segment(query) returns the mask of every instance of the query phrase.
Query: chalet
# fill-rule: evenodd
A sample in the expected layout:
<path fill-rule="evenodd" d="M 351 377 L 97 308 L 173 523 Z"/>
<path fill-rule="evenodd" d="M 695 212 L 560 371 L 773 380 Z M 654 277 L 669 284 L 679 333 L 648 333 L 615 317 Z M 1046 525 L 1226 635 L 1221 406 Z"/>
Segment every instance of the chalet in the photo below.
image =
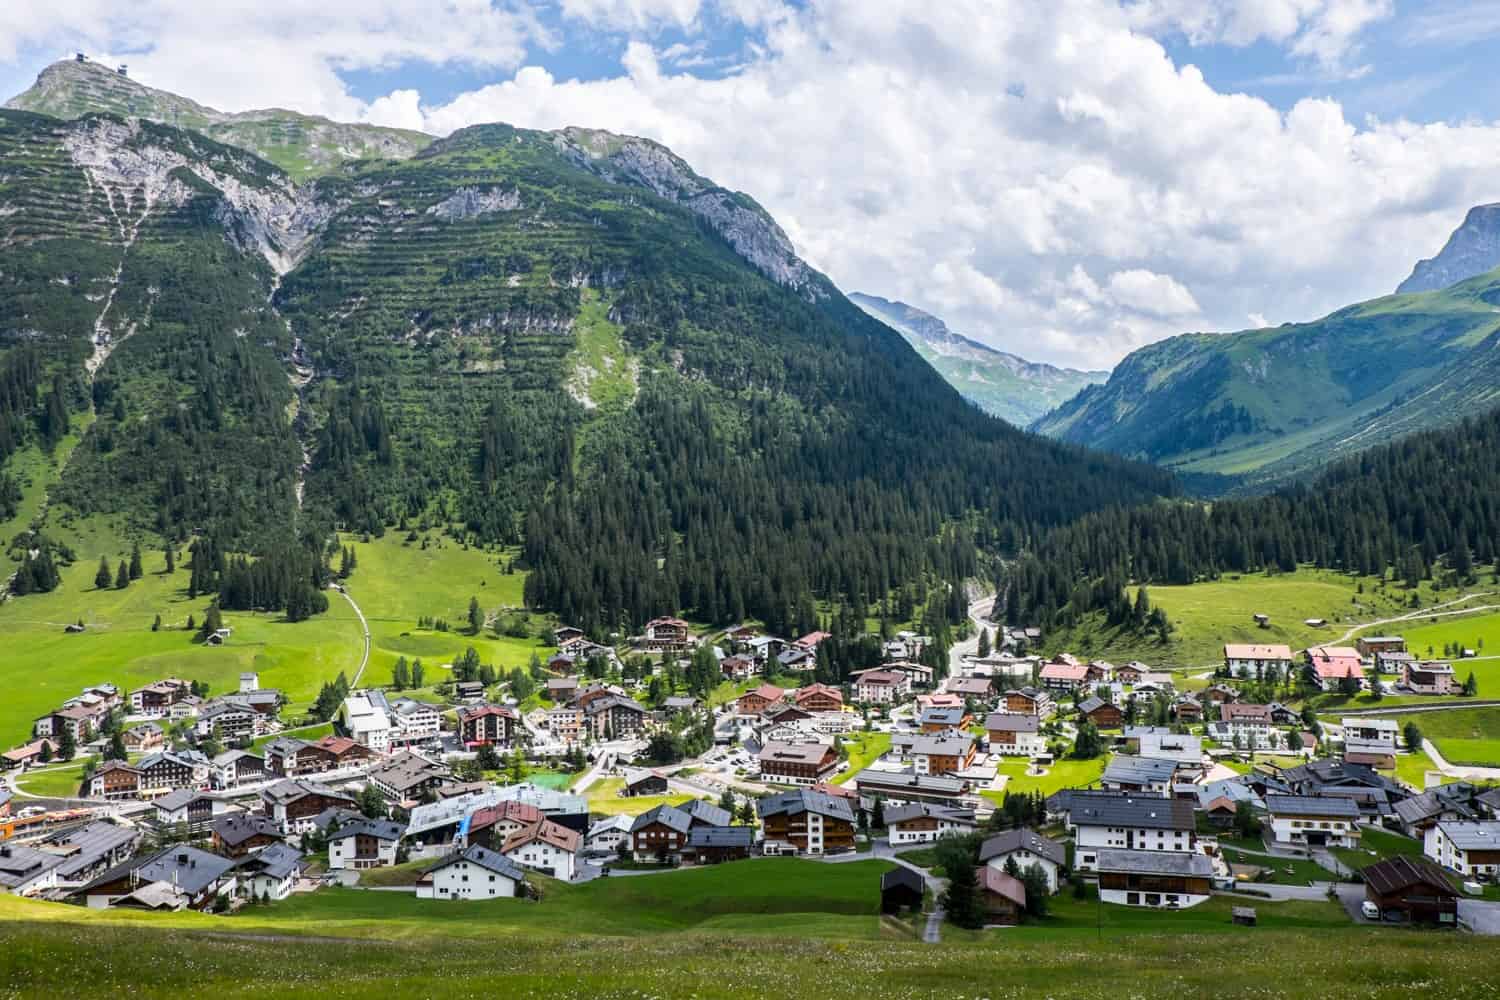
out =
<path fill-rule="evenodd" d="M 167 715 L 170 707 L 191 694 L 191 686 L 189 682 L 178 678 L 169 678 L 154 682 L 129 693 L 130 714 L 134 716 L 161 717 Z"/>
<path fill-rule="evenodd" d="M 1026 687 L 1019 689 L 1006 690 L 1002 700 L 1001 710 L 1008 713 L 1034 715 L 1044 720 L 1056 712 L 1056 706 L 1051 694 L 1043 689 Z"/>
<path fill-rule="evenodd" d="M 1358 823 L 1360 816 L 1359 807 L 1347 797 L 1268 795 L 1266 799 L 1269 825 L 1276 845 L 1302 847 L 1325 846 L 1354 847 L 1358 845 L 1360 834 Z"/>
<path fill-rule="evenodd" d="M 178 910 L 185 909 L 205 909 L 220 896 L 232 896 L 238 885 L 236 862 L 187 845 L 172 845 L 148 856 L 129 860 L 106 871 L 75 892 L 91 908 L 114 907 Z"/>
<path fill-rule="evenodd" d="M 139 796 L 149 797 L 184 788 L 208 788 L 212 763 L 204 755 L 196 751 L 167 750 L 154 752 L 140 759 L 135 765 L 140 775 Z"/>
<path fill-rule="evenodd" d="M 580 742 L 584 735 L 585 714 L 581 709 L 571 706 L 561 706 L 546 711 L 546 725 L 553 738 L 561 742 L 570 744 Z"/>
<path fill-rule="evenodd" d="M 576 677 L 557 677 L 546 680 L 545 692 L 546 698 L 556 704 L 564 705 L 572 701 L 579 689 L 579 684 Z"/>
<path fill-rule="evenodd" d="M 985 722 L 990 753 L 998 754 L 1031 756 L 1045 749 L 1045 738 L 1040 731 L 1040 719 L 1036 716 L 996 712 L 989 715 Z"/>
<path fill-rule="evenodd" d="M 925 895 L 925 881 L 921 875 L 909 868 L 896 866 L 881 875 L 881 913 L 898 914 L 904 909 L 914 912 L 920 911 L 924 903 Z"/>
<path fill-rule="evenodd" d="M 1242 677 L 1263 677 L 1268 670 L 1275 669 L 1284 676 L 1291 670 L 1293 662 L 1292 652 L 1289 646 L 1282 644 L 1226 644 L 1223 649 L 1224 666 L 1231 676 Z"/>
<path fill-rule="evenodd" d="M 51 872 L 59 886 L 75 886 L 88 882 L 98 875 L 132 856 L 142 838 L 141 831 L 132 827 L 118 826 L 104 820 L 96 820 L 82 826 L 54 833 L 46 837 L 39 845 L 40 849 L 61 861 Z"/>
<path fill-rule="evenodd" d="M 843 695 L 839 689 L 820 683 L 814 683 L 791 692 L 791 700 L 798 708 L 811 712 L 839 712 L 843 710 Z"/>
<path fill-rule="evenodd" d="M 681 852 L 684 861 L 696 864 L 716 864 L 721 862 L 748 858 L 753 848 L 755 830 L 746 826 L 696 826 L 689 830 L 687 841 Z"/>
<path fill-rule="evenodd" d="M 975 677 L 950 678 L 946 681 L 944 687 L 946 692 L 956 695 L 962 699 L 970 699 L 987 700 L 994 696 L 994 687 L 992 679 L 987 677 L 973 676 Z"/>
<path fill-rule="evenodd" d="M 1176 760 L 1117 754 L 1111 757 L 1101 778 L 1103 788 L 1110 791 L 1167 797 L 1171 794 L 1174 777 L 1179 766 Z"/>
<path fill-rule="evenodd" d="M 191 719 L 195 719 L 205 703 L 204 699 L 189 693 L 171 704 L 166 710 L 166 718 L 173 722 L 179 722 Z"/>
<path fill-rule="evenodd" d="M 1467 822 L 1451 821 L 1440 821 L 1426 830 L 1424 838 L 1424 854 L 1444 867 L 1468 878 L 1493 882 L 1500 879 L 1500 821 Z"/>
<path fill-rule="evenodd" d="M 518 717 L 514 709 L 507 706 L 489 705 L 462 706 L 457 711 L 459 741 L 467 748 L 486 746 L 509 747 L 514 740 Z"/>
<path fill-rule="evenodd" d="M 57 742 L 50 738 L 41 738 L 0 753 L 0 768 L 7 770 L 27 768 L 40 761 L 44 748 L 49 755 L 55 755 L 58 749 Z"/>
<path fill-rule="evenodd" d="M 910 769 L 901 771 L 867 768 L 857 773 L 852 782 L 862 797 L 879 797 L 891 802 L 928 802 L 948 805 L 973 806 L 978 798 L 971 793 L 968 781 L 948 775 L 919 774 Z"/>
<path fill-rule="evenodd" d="M 1069 691 L 1077 689 L 1087 683 L 1090 671 L 1089 666 L 1084 664 L 1061 662 L 1054 662 L 1043 665 L 1039 674 L 1040 683 L 1048 689 L 1058 691 Z"/>
<path fill-rule="evenodd" d="M 634 817 L 622 813 L 602 819 L 590 827 L 584 841 L 586 851 L 593 853 L 617 853 L 621 844 L 628 841 Z"/>
<path fill-rule="evenodd" d="M 1230 685 L 1219 683 L 1215 683 L 1202 691 L 1202 700 L 1206 703 L 1220 705 L 1236 701 L 1239 696 L 1239 691 Z"/>
<path fill-rule="evenodd" d="M 688 648 L 693 642 L 689 624 L 680 618 L 660 617 L 648 622 L 645 629 L 643 645 L 648 649 L 663 650 L 680 650 Z"/>
<path fill-rule="evenodd" d="M 414 802 L 452 778 L 452 772 L 446 765 L 411 752 L 404 752 L 388 759 L 368 772 L 369 782 L 390 800 L 397 803 Z"/>
<path fill-rule="evenodd" d="M 222 790 L 237 788 L 244 784 L 254 783 L 264 780 L 267 775 L 263 758 L 246 750 L 228 750 L 214 757 L 211 762 L 211 784 L 213 788 Z"/>
<path fill-rule="evenodd" d="M 927 688 L 932 687 L 933 677 L 933 671 L 931 667 L 915 662 L 907 660 L 898 660 L 885 662 L 879 669 L 886 672 L 894 672 L 904 674 L 907 678 L 911 686 Z M 857 679 L 857 674 L 850 676 Z"/>
<path fill-rule="evenodd" d="M 547 816 L 534 804 L 517 801 L 503 801 L 492 805 L 482 807 L 474 811 L 460 828 L 460 839 L 469 844 L 478 844 L 498 851 L 507 839 L 526 828 L 541 823 Z"/>
<path fill-rule="evenodd" d="M 768 706 L 783 700 L 785 693 L 782 688 L 769 684 L 761 684 L 756 688 L 746 692 L 739 697 L 736 702 L 736 713 L 742 716 L 758 716 L 764 712 Z"/>
<path fill-rule="evenodd" d="M 57 870 L 61 863 L 61 859 L 50 853 L 28 845 L 6 841 L 0 843 L 0 891 L 20 896 L 34 895 L 55 889 L 58 883 Z"/>
<path fill-rule="evenodd" d="M 984 914 L 986 923 L 997 925 L 1014 925 L 1019 923 L 1026 909 L 1026 889 L 1024 883 L 1003 871 L 985 866 L 978 871 L 980 909 Z"/>
<path fill-rule="evenodd" d="M 1382 756 L 1393 754 L 1397 747 L 1399 729 L 1394 719 L 1370 717 L 1366 718 L 1344 717 L 1340 720 L 1344 733 L 1345 752 L 1376 754 Z"/>
<path fill-rule="evenodd" d="M 686 844 L 692 821 L 689 814 L 670 805 L 663 804 L 637 816 L 632 824 L 630 834 L 631 851 L 636 861 L 665 863 L 679 853 Z"/>
<path fill-rule="evenodd" d="M 285 835 L 298 836 L 314 828 L 314 820 L 318 815 L 331 808 L 355 809 L 357 802 L 352 796 L 303 779 L 284 779 L 260 791 L 263 813 L 278 824 Z"/>
<path fill-rule="evenodd" d="M 350 737 L 331 734 L 322 737 L 310 745 L 325 754 L 329 770 L 337 770 L 355 767 L 373 759 L 375 755 L 371 750 Z"/>
<path fill-rule="evenodd" d="M 328 867 L 332 870 L 386 867 L 396 864 L 398 848 L 406 830 L 401 824 L 388 820 L 363 818 L 339 826 L 328 838 Z"/>
<path fill-rule="evenodd" d="M 1404 638 L 1400 636 L 1364 636 L 1356 639 L 1356 649 L 1359 655 L 1366 658 L 1371 658 L 1380 653 L 1406 652 L 1406 644 Z"/>
<path fill-rule="evenodd" d="M 525 890 L 525 875 L 513 862 L 496 852 L 480 846 L 469 846 L 445 856 L 437 863 L 423 872 L 416 884 L 416 898 L 441 900 L 510 898 L 523 895 Z"/>
<path fill-rule="evenodd" d="M 1188 723 L 1197 723 L 1202 721 L 1204 716 L 1204 709 L 1202 703 L 1192 695 L 1183 695 L 1172 705 L 1172 711 L 1179 722 Z"/>
<path fill-rule="evenodd" d="M 1119 729 L 1123 723 L 1123 713 L 1119 707 L 1094 695 L 1080 703 L 1078 707 L 1080 718 L 1086 719 L 1098 728 L 1103 729 Z"/>
<path fill-rule="evenodd" d="M 519 865 L 565 881 L 570 881 L 577 875 L 577 857 L 584 839 L 578 832 L 548 820 L 543 819 L 512 834 L 505 840 L 499 850 L 504 857 Z"/>
<path fill-rule="evenodd" d="M 263 815 L 246 813 L 231 813 L 219 817 L 214 821 L 212 831 L 212 844 L 215 852 L 231 858 L 239 858 L 284 841 L 284 836 L 279 825 L 273 820 Z"/>
<path fill-rule="evenodd" d="M 268 776 L 287 778 L 331 769 L 328 755 L 313 744 L 297 738 L 283 736 L 275 739 L 264 746 L 264 762 Z"/>
<path fill-rule="evenodd" d="M 809 789 L 800 789 L 760 799 L 755 803 L 763 830 L 763 850 L 768 854 L 790 854 L 823 855 L 853 850 L 855 846 L 855 812 L 847 800 L 814 792 Z"/>
<path fill-rule="evenodd" d="M 664 795 L 668 793 L 668 780 L 666 774 L 658 770 L 652 770 L 628 768 L 624 773 L 624 787 L 623 794 L 627 796 Z"/>
<path fill-rule="evenodd" d="M 1115 793 L 1080 794 L 1073 792 L 1067 810 L 1067 825 L 1075 834 L 1075 868 L 1082 871 L 1094 871 L 1101 850 L 1116 849 L 1178 853 L 1195 853 L 1197 848 L 1193 804 L 1183 800 Z"/>
<path fill-rule="evenodd" d="M 929 734 L 937 734 L 952 730 L 963 730 L 974 720 L 962 707 L 952 708 L 933 708 L 924 709 L 918 716 L 919 731 Z"/>
<path fill-rule="evenodd" d="M 1482 804 L 1476 795 L 1474 786 L 1464 782 L 1439 786 L 1395 803 L 1394 809 L 1403 831 L 1408 836 L 1421 840 L 1425 839 L 1426 831 L 1440 821 L 1471 821 L 1481 818 Z"/>
<path fill-rule="evenodd" d="M 1417 658 L 1413 653 L 1403 652 L 1377 652 L 1373 658 L 1376 674 L 1392 674 L 1404 677 L 1407 666 L 1417 663 Z"/>
<path fill-rule="evenodd" d="M 1272 734 L 1275 730 L 1269 705 L 1236 702 L 1221 704 L 1219 721 L 1210 725 L 1210 733 L 1222 742 L 1234 747 L 1250 750 L 1260 750 L 1272 748 Z"/>
<path fill-rule="evenodd" d="M 670 718 L 697 710 L 700 706 L 700 702 L 696 697 L 689 695 L 672 695 L 663 700 L 661 708 L 662 712 L 666 717 Z"/>
<path fill-rule="evenodd" d="M 957 695 L 944 692 L 925 694 L 918 695 L 915 700 L 916 708 L 918 713 L 929 708 L 963 708 L 966 700 Z"/>
<path fill-rule="evenodd" d="M 110 712 L 101 703 L 93 705 L 76 703 L 66 705 L 38 718 L 34 723 L 33 736 L 40 738 L 51 738 L 60 740 L 65 732 L 70 734 L 78 746 L 91 740 Z"/>
<path fill-rule="evenodd" d="M 138 797 L 140 786 L 140 772 L 138 768 L 124 761 L 112 760 L 101 764 L 84 783 L 80 793 L 86 797 L 116 800 Z"/>
<path fill-rule="evenodd" d="M 920 775 L 940 775 L 955 771 L 963 771 L 972 766 L 976 751 L 976 743 L 973 737 L 963 733 L 950 733 L 943 735 L 920 735 L 911 738 L 904 753 L 912 761 L 915 772 Z"/>
<path fill-rule="evenodd" d="M 742 681 L 754 676 L 756 672 L 756 662 L 753 657 L 742 654 L 734 654 L 726 657 L 720 662 L 721 672 L 726 679 L 732 681 Z"/>
<path fill-rule="evenodd" d="M 884 705 L 897 704 L 905 699 L 911 690 L 911 679 L 906 673 L 896 670 L 879 669 L 862 672 L 855 681 L 854 694 L 855 700 L 863 703 Z"/>
<path fill-rule="evenodd" d="M 1150 672 L 1147 666 L 1137 661 L 1132 661 L 1114 670 L 1114 679 L 1119 683 L 1125 685 L 1135 685 Z"/>
<path fill-rule="evenodd" d="M 758 756 L 761 778 L 768 783 L 802 785 L 813 785 L 830 777 L 838 770 L 839 756 L 832 746 L 820 743 L 789 743 L 774 741 L 765 744 Z"/>
<path fill-rule="evenodd" d="M 485 688 L 483 683 L 479 681 L 458 681 L 455 685 L 455 695 L 458 700 L 467 703 L 475 703 L 482 702 L 485 697 Z"/>
<path fill-rule="evenodd" d="M 292 892 L 297 880 L 309 864 L 301 852 L 283 843 L 277 843 L 241 858 L 238 868 L 242 887 L 251 898 L 275 901 L 285 900 Z"/>
<path fill-rule="evenodd" d="M 589 807 L 586 799 L 580 796 L 524 782 L 495 790 L 496 802 L 512 802 L 531 805 L 539 809 L 546 818 L 581 833 L 586 832 L 589 825 Z"/>
<path fill-rule="evenodd" d="M 563 625 L 553 630 L 554 640 L 554 645 L 560 647 L 573 640 L 583 638 L 585 634 L 582 629 L 572 626 Z"/>
<path fill-rule="evenodd" d="M 1319 687 L 1325 691 L 1337 689 L 1347 679 L 1353 679 L 1362 688 L 1367 686 L 1360 656 L 1354 649 L 1348 647 L 1316 646 L 1306 650 L 1307 662 Z"/>
<path fill-rule="evenodd" d="M 1413 923 L 1426 923 L 1444 926 L 1457 926 L 1458 894 L 1443 870 L 1424 858 L 1397 855 L 1362 868 L 1360 874 L 1366 886 L 1365 899 L 1379 908 L 1382 919 L 1395 919 Z"/>
<path fill-rule="evenodd" d="M 603 740 L 625 738 L 639 733 L 645 728 L 646 712 L 644 707 L 632 699 L 623 695 L 610 695 L 590 701 L 585 709 L 585 724 L 596 739 Z"/>
<path fill-rule="evenodd" d="M 1414 694 L 1431 695 L 1451 695 L 1459 692 L 1460 686 L 1456 680 L 1454 669 L 1451 663 L 1436 661 L 1406 662 L 1402 676 L 1402 684 Z"/>
<path fill-rule="evenodd" d="M 131 727 L 122 733 L 122 741 L 127 751 L 143 753 L 163 747 L 164 742 L 164 733 L 161 727 L 153 722 L 146 722 Z"/>
<path fill-rule="evenodd" d="M 256 688 L 226 694 L 217 700 L 252 710 L 259 715 L 269 719 L 277 716 L 285 699 L 278 689 Z"/>
<path fill-rule="evenodd" d="M 1099 874 L 1099 889 L 1102 902 L 1134 906 L 1170 908 L 1187 908 L 1203 902 L 1211 895 L 1213 868 L 1212 860 L 1204 854 L 1123 849 L 1099 850 L 1093 867 Z"/>
<path fill-rule="evenodd" d="M 1055 893 L 1060 889 L 1062 872 L 1066 865 L 1066 846 L 1025 827 L 1003 832 L 985 839 L 980 848 L 978 857 L 981 864 L 999 871 L 1004 871 L 1008 861 L 1014 860 L 1017 868 L 1023 872 L 1033 866 L 1038 867 L 1046 877 L 1050 892 Z"/>
<path fill-rule="evenodd" d="M 201 710 L 193 727 L 195 735 L 201 739 L 211 736 L 223 743 L 236 743 L 252 739 L 257 733 L 259 715 L 250 709 L 219 701 L 209 703 Z"/>
<path fill-rule="evenodd" d="M 890 807 L 884 811 L 890 845 L 895 846 L 935 842 L 942 837 L 969 834 L 977 828 L 974 810 L 922 803 L 910 803 Z"/>
<path fill-rule="evenodd" d="M 187 789 L 177 789 L 153 800 L 150 821 L 160 828 L 184 828 L 191 832 L 207 832 L 215 819 L 230 811 L 229 803 L 215 794 Z"/>

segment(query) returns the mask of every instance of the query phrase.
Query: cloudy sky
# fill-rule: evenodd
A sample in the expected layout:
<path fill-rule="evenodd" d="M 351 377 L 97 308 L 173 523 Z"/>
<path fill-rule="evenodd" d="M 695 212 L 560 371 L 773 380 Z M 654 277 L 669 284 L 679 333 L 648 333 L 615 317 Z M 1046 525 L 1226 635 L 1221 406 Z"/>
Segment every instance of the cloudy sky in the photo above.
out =
<path fill-rule="evenodd" d="M 1230 330 L 1315 317 L 1341 305 L 1391 291 L 1420 256 L 1431 256 L 1472 204 L 1500 200 L 1500 96 L 1492 60 L 1500 39 L 1500 0 L 1027 0 L 321 0 L 316 6 L 290 0 L 9 0 L 0 6 L 0 91 L 20 92 L 45 64 L 76 48 L 130 66 L 133 77 L 229 111 L 271 106 L 446 133 L 470 123 L 499 120 L 530 127 L 593 126 L 660 139 L 718 182 L 751 193 L 779 219 L 805 257 L 842 287 L 905 300 L 943 316 L 956 330 L 1035 359 L 1105 368 L 1139 345 L 1185 330 Z"/>

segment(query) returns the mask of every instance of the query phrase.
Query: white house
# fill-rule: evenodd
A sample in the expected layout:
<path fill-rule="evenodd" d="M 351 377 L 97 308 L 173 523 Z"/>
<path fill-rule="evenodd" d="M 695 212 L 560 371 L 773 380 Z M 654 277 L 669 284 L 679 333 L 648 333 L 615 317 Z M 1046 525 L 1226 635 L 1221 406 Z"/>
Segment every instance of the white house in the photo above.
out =
<path fill-rule="evenodd" d="M 504 840 L 500 853 L 507 859 L 522 866 L 565 881 L 570 881 L 576 876 L 578 856 L 583 837 L 577 832 L 552 821 L 545 819 L 519 830 Z"/>
<path fill-rule="evenodd" d="M 1224 663 L 1233 676 L 1259 676 L 1268 668 L 1276 668 L 1284 676 L 1292 669 L 1292 652 L 1287 644 L 1225 644 L 1224 649 Z"/>
<path fill-rule="evenodd" d="M 1032 866 L 1038 867 L 1046 877 L 1051 893 L 1059 891 L 1061 871 L 1066 864 L 1066 849 L 1064 845 L 1027 828 L 1021 828 L 1004 832 L 988 838 L 980 845 L 979 858 L 981 863 L 998 871 L 1005 871 L 1007 862 L 1013 859 L 1018 870 L 1023 872 Z"/>
<path fill-rule="evenodd" d="M 442 716 L 437 706 L 407 698 L 399 698 L 392 702 L 390 716 L 394 729 L 390 737 L 392 741 L 407 744 L 421 742 L 438 736 L 441 731 Z"/>
<path fill-rule="evenodd" d="M 1500 821 L 1466 822 L 1444 820 L 1426 829 L 1423 852 L 1438 864 L 1462 875 L 1483 877 L 1490 881 L 1500 878 Z"/>
<path fill-rule="evenodd" d="M 1345 717 L 1340 720 L 1344 732 L 1345 752 L 1356 753 L 1392 754 L 1397 750 L 1398 726 L 1394 719 L 1380 718 Z"/>
<path fill-rule="evenodd" d="M 391 821 L 363 819 L 342 825 L 329 838 L 329 869 L 336 870 L 347 868 L 360 869 L 391 866 L 396 863 L 397 849 L 404 833 L 404 826 Z"/>
<path fill-rule="evenodd" d="M 904 672 L 889 670 L 870 670 L 859 675 L 854 686 L 854 701 L 872 704 L 896 704 L 904 700 L 911 690 L 910 677 Z"/>
<path fill-rule="evenodd" d="M 240 887 L 253 899 L 283 900 L 289 896 L 306 864 L 301 852 L 283 843 L 274 843 L 240 860 Z"/>
<path fill-rule="evenodd" d="M 894 846 L 933 842 L 945 836 L 972 833 L 978 825 L 973 810 L 923 803 L 909 803 L 886 808 L 884 813 L 890 844 Z"/>
<path fill-rule="evenodd" d="M 585 850 L 592 852 L 618 852 L 621 843 L 628 840 L 632 825 L 633 817 L 622 814 L 603 819 L 591 826 L 585 838 Z"/>
<path fill-rule="evenodd" d="M 446 856 L 419 878 L 416 889 L 416 898 L 435 899 L 487 899 L 515 897 L 520 894 L 525 874 L 510 861 L 498 853 L 476 845 Z"/>
<path fill-rule="evenodd" d="M 1266 803 L 1274 840 L 1277 846 L 1324 846 L 1357 847 L 1360 836 L 1358 822 L 1360 814 L 1358 805 L 1350 799 L 1333 797 L 1266 795 Z"/>
<path fill-rule="evenodd" d="M 1075 795 L 1068 810 L 1068 824 L 1075 836 L 1075 869 L 1082 871 L 1095 871 L 1099 851 L 1109 849 L 1190 853 L 1196 851 L 1196 837 L 1193 804 L 1184 800 L 1146 796 L 1101 794 Z"/>
<path fill-rule="evenodd" d="M 1095 868 L 1099 873 L 1100 898 L 1102 902 L 1123 905 L 1163 908 L 1185 908 L 1207 901 L 1211 893 L 1213 866 L 1211 859 L 1202 853 L 1164 853 L 1153 851 L 1108 849 L 1098 852 Z"/>
<path fill-rule="evenodd" d="M 366 692 L 354 692 L 347 696 L 339 709 L 338 718 L 345 732 L 358 743 L 376 753 L 385 753 L 389 748 L 392 730 L 389 707 L 382 692 L 370 691 Z"/>

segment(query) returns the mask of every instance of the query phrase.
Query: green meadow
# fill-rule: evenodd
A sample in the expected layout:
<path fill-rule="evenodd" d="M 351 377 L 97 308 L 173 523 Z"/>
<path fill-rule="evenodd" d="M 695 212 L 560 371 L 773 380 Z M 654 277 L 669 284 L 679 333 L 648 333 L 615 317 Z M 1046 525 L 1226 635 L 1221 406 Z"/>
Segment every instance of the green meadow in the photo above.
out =
<path fill-rule="evenodd" d="M 764 859 L 706 868 L 606 879 L 573 887 L 541 879 L 542 901 L 439 902 L 418 900 L 402 893 L 329 890 L 225 917 L 100 911 L 0 897 L 0 979 L 12 997 L 84 995 L 293 997 L 374 996 L 384 1000 L 441 995 L 540 997 L 850 998 L 1069 996 L 1083 999 L 1152 996 L 1409 998 L 1414 988 L 1442 997 L 1485 996 L 1500 970 L 1500 955 L 1485 938 L 1399 929 L 1353 927 L 1337 903 L 1234 900 L 1257 908 L 1257 928 L 1233 927 L 1226 897 L 1180 912 L 1141 911 L 1058 895 L 1047 918 L 1015 928 L 974 932 L 944 926 L 940 945 L 916 941 L 912 921 L 878 917 L 879 860 L 831 864 L 789 859 Z"/>
<path fill-rule="evenodd" d="M 1480 707 L 1418 713 L 1400 717 L 1397 721 L 1403 726 L 1408 722 L 1414 722 L 1426 738 L 1431 740 L 1449 763 L 1483 766 L 1500 766 L 1500 707 Z"/>

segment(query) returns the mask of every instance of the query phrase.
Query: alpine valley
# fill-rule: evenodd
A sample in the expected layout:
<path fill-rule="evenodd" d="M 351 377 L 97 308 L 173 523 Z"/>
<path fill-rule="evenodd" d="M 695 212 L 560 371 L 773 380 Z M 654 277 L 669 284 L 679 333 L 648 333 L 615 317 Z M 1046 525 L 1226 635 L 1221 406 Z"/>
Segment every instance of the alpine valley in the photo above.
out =
<path fill-rule="evenodd" d="M 6 542 L 23 591 L 49 587 L 55 561 L 119 556 L 91 548 L 86 534 L 102 523 L 118 545 L 188 545 L 211 554 L 197 592 L 225 587 L 237 553 L 258 556 L 258 582 L 235 598 L 244 607 L 302 607 L 335 528 L 370 536 L 436 523 L 476 546 L 520 546 L 528 603 L 590 630 L 635 628 L 655 614 L 685 612 L 712 623 L 756 616 L 778 631 L 814 628 L 819 600 L 866 607 L 902 588 L 920 605 L 932 584 L 973 578 L 981 551 L 1002 552 L 1088 511 L 1172 492 L 1167 473 L 1028 435 L 970 407 L 891 329 L 865 314 L 796 255 L 783 231 L 750 197 L 717 187 L 657 143 L 592 130 L 539 132 L 486 124 L 436 139 L 270 112 L 224 115 L 86 62 L 54 64 L 0 116 L 0 341 L 3 345 Z M 963 589 L 943 586 L 942 614 L 963 618 Z"/>

